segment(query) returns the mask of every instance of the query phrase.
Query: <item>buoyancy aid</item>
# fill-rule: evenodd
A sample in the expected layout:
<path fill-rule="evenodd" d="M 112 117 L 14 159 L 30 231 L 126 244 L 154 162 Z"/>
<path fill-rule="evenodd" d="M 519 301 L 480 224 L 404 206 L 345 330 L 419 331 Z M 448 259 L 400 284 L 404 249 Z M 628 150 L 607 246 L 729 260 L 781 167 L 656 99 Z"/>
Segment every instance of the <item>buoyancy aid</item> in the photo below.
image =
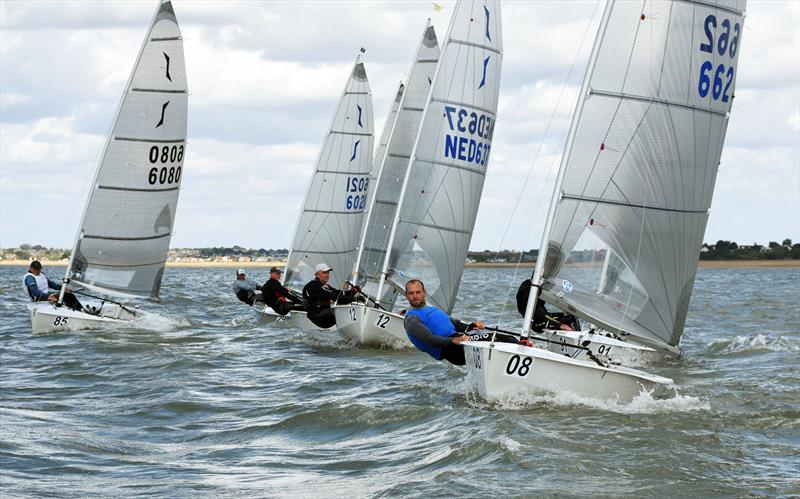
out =
<path fill-rule="evenodd" d="M 421 308 L 412 308 L 406 312 L 406 317 L 416 315 L 430 331 L 434 336 L 449 337 L 454 335 L 455 329 L 448 315 L 443 311 L 433 306 L 428 306 Z M 409 339 L 418 349 L 427 353 L 437 360 L 441 360 L 442 356 L 442 347 L 434 347 L 424 343 L 412 336 L 407 334 Z"/>
<path fill-rule="evenodd" d="M 26 294 L 33 300 L 38 300 L 38 297 L 34 297 L 30 295 L 28 288 L 25 284 L 25 280 L 29 275 L 35 279 L 36 285 L 39 291 L 48 294 L 50 291 L 48 280 L 46 276 L 41 272 L 38 276 L 28 272 L 23 276 L 22 283 Z"/>

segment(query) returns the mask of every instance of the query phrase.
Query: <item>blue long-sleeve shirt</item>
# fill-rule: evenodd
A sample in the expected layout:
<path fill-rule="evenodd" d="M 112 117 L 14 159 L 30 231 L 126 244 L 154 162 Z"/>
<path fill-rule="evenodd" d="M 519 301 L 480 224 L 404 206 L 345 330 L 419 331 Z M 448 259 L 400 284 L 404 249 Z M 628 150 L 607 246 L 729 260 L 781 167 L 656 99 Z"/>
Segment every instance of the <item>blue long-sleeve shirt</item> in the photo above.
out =
<path fill-rule="evenodd" d="M 37 286 L 35 278 L 31 275 L 25 276 L 24 283 L 26 288 L 30 296 L 34 300 L 45 300 L 49 297 L 48 292 L 40 290 Z M 60 290 L 62 285 L 58 283 L 48 278 L 47 277 L 48 288 L 56 290 Z"/>

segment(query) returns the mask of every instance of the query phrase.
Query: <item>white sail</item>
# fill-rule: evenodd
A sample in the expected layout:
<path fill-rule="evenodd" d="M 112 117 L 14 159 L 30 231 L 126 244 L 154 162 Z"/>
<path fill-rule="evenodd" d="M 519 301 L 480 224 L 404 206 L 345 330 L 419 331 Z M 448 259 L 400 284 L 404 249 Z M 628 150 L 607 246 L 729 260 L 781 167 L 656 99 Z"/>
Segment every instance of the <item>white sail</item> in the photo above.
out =
<path fill-rule="evenodd" d="M 439 47 L 433 26 L 427 26 L 423 32 L 404 91 L 397 93 L 401 102 L 396 101 L 400 108 L 390 129 L 388 123 L 383 135 L 387 142 L 386 148 L 379 149 L 377 168 L 373 168 L 373 173 L 377 178 L 375 195 L 370 198 L 370 205 L 357 261 L 354 279 L 361 285 L 365 293 L 376 298 L 382 265 L 386 256 L 390 232 L 413 147 L 422 119 L 424 107 L 429 94 L 439 58 Z M 389 287 L 380 301 L 385 308 L 392 308 L 397 289 Z"/>
<path fill-rule="evenodd" d="M 188 97 L 182 37 L 170 0 L 161 0 L 158 6 L 126 87 L 95 175 L 67 272 L 67 277 L 78 284 L 85 284 L 103 293 L 157 299 L 173 227 L 186 152 L 187 108 Z"/>
<path fill-rule="evenodd" d="M 502 38 L 500 1 L 460 1 L 456 5 L 425 109 L 423 121 L 417 135 L 390 238 L 390 252 L 384 263 L 382 279 L 394 285 L 413 277 L 421 278 L 425 283 L 430 302 L 449 312 L 454 305 L 477 212 L 489 160 L 498 101 L 502 60 Z"/>
<path fill-rule="evenodd" d="M 631 334 L 643 343 L 677 353 L 684 325 L 733 97 L 743 26 L 744 0 L 650 1 L 608 2 L 591 61 L 559 174 L 542 247 L 544 251 L 534 279 L 541 279 L 543 299 L 609 329 Z M 612 273 L 600 271 L 604 253 L 609 255 Z"/>
<path fill-rule="evenodd" d="M 289 287 L 300 288 L 314 277 L 314 267 L 321 262 L 333 268 L 330 283 L 339 288 L 349 276 L 355 262 L 357 246 L 366 207 L 373 153 L 373 117 L 371 93 L 364 65 L 357 59 L 348 79 L 326 136 L 313 174 L 310 181 L 291 247 L 284 278 Z"/>

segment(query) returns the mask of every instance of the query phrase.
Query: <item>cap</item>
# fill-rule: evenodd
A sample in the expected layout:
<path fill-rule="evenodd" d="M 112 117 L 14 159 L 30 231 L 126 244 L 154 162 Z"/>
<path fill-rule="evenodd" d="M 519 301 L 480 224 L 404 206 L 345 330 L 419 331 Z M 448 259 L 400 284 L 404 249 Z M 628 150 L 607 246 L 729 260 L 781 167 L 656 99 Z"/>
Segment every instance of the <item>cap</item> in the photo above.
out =
<path fill-rule="evenodd" d="M 269 272 L 272 273 L 274 272 L 283 273 L 282 269 L 278 267 L 272 266 L 274 267 L 271 267 Z"/>
<path fill-rule="evenodd" d="M 237 270 L 237 275 L 245 274 L 245 270 L 240 268 L 240 269 Z"/>
<path fill-rule="evenodd" d="M 324 272 L 332 270 L 334 270 L 324 263 L 319 263 L 315 268 L 315 273 L 318 272 Z"/>

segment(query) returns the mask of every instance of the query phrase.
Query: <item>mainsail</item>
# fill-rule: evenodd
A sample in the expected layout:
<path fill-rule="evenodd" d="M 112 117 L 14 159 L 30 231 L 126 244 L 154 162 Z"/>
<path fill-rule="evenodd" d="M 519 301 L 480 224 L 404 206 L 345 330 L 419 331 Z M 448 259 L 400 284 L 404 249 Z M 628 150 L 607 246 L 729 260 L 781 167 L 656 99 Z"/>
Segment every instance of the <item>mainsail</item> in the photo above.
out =
<path fill-rule="evenodd" d="M 608 2 L 587 72 L 556 185 L 534 282 L 541 282 L 544 299 L 608 329 L 630 334 L 643 343 L 678 353 L 696 271 L 733 97 L 743 26 L 745 0 L 659 1 Z"/>
<path fill-rule="evenodd" d="M 382 265 L 386 256 L 390 232 L 413 147 L 422 119 L 423 112 L 439 58 L 439 47 L 433 26 L 427 26 L 424 31 L 413 62 L 406 87 L 398 92 L 395 104 L 399 106 L 395 120 L 389 119 L 381 140 L 386 140 L 386 146 L 379 149 L 373 173 L 377 178 L 375 195 L 371 197 L 366 224 L 359 250 L 354 279 L 363 287 L 365 293 L 376 298 Z M 379 300 L 384 308 L 392 308 L 396 294 L 395 288 L 389 288 Z"/>
<path fill-rule="evenodd" d="M 310 181 L 291 247 L 284 278 L 290 287 L 299 288 L 314 278 L 314 267 L 321 262 L 333 268 L 330 283 L 339 288 L 349 276 L 355 262 L 357 246 L 366 207 L 373 153 L 373 117 L 371 93 L 364 65 L 357 59 L 349 77 L 326 136 L 313 174 Z"/>
<path fill-rule="evenodd" d="M 171 2 L 162 0 L 157 9 L 120 102 L 110 135 L 107 140 L 95 176 L 67 271 L 67 277 L 76 284 L 96 289 L 107 294 L 157 299 L 173 227 L 186 152 L 187 110 L 188 97 L 182 37 Z"/>
<path fill-rule="evenodd" d="M 412 276 L 423 278 L 430 302 L 449 312 L 454 305 L 476 217 L 489 159 L 498 102 L 502 57 L 501 13 L 499 0 L 459 1 L 456 6 L 424 110 L 423 117 L 410 158 L 389 240 L 390 251 L 382 267 L 381 289 L 388 283 L 395 286 Z"/>

